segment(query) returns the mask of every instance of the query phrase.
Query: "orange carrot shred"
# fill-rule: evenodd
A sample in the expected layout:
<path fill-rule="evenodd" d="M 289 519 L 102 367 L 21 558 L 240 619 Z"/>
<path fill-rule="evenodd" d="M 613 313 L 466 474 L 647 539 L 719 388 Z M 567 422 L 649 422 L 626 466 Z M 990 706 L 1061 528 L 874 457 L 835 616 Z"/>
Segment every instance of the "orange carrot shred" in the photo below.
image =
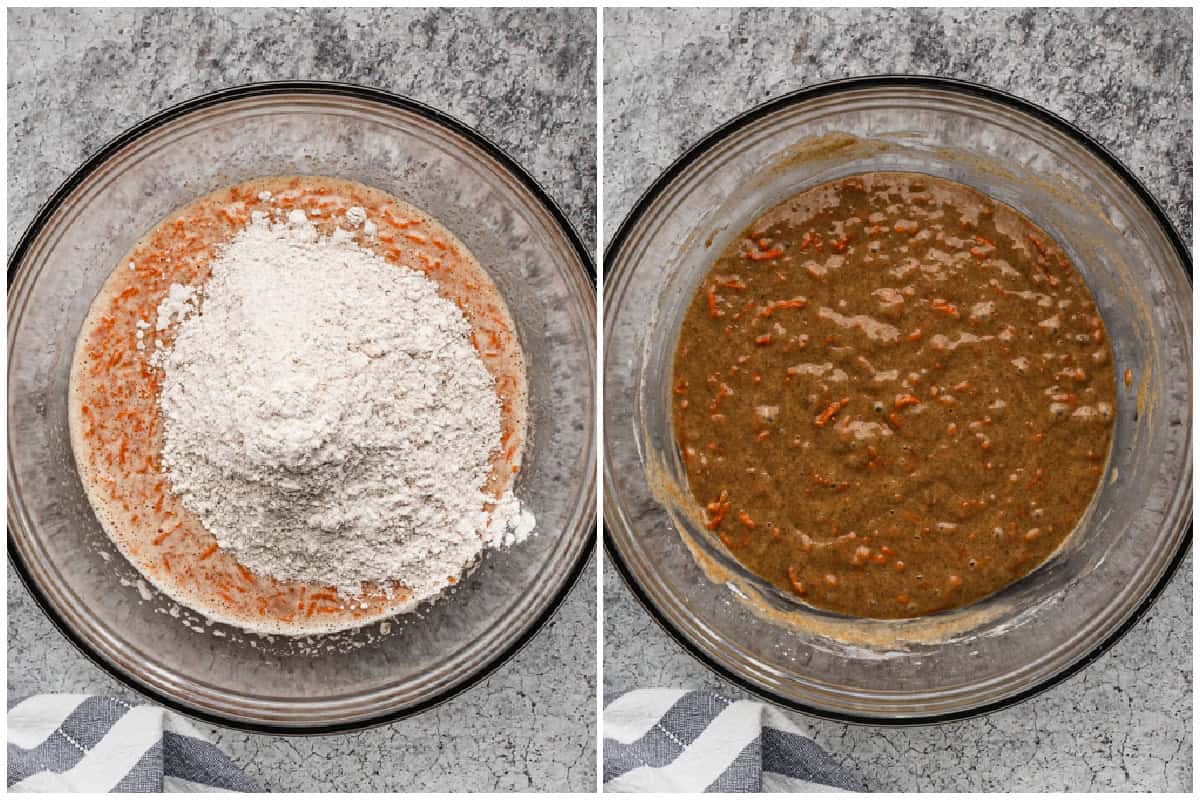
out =
<path fill-rule="evenodd" d="M 155 546 L 159 546 L 176 530 L 182 525 L 180 524 L 172 528 L 162 532 L 156 537 L 152 541 Z"/>
<path fill-rule="evenodd" d="M 794 566 L 789 566 L 787 572 L 791 585 L 796 594 L 803 596 L 807 593 L 805 585 L 800 579 L 796 571 Z"/>
<path fill-rule="evenodd" d="M 956 306 L 941 299 L 935 299 L 931 301 L 931 306 L 933 310 L 946 314 L 956 319 L 960 317 L 959 311 Z"/>
<path fill-rule="evenodd" d="M 709 313 L 711 317 L 716 318 L 723 316 L 724 312 L 720 311 L 717 304 L 717 296 L 714 288 L 710 287 L 707 292 L 707 300 Z"/>
<path fill-rule="evenodd" d="M 808 303 L 807 299 L 802 297 L 798 297 L 790 300 L 774 301 L 769 302 L 765 308 L 759 314 L 760 317 L 770 317 L 776 310 L 783 309 L 804 309 Z"/>
<path fill-rule="evenodd" d="M 747 252 L 746 257 L 754 261 L 769 260 L 782 256 L 784 252 L 781 248 L 777 247 L 768 250 L 759 252 L 753 251 Z"/>
<path fill-rule="evenodd" d="M 831 421 L 839 412 L 844 407 L 849 404 L 849 398 L 844 398 L 841 400 L 830 403 L 822 413 L 816 418 L 815 423 L 818 427 L 823 427 Z"/>

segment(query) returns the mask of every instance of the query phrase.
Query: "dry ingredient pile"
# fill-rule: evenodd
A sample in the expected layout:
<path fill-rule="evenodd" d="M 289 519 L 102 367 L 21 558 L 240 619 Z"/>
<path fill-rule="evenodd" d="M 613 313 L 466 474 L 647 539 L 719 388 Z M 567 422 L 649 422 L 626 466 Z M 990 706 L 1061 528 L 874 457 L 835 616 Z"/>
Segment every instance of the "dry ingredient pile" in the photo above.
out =
<path fill-rule="evenodd" d="M 471 342 L 471 326 L 456 304 L 438 295 L 437 285 L 419 272 L 396 265 L 353 243 L 345 228 L 323 237 L 300 209 L 276 221 L 259 211 L 213 261 L 211 278 L 199 291 L 175 284 L 158 308 L 155 330 L 178 325 L 172 346 L 156 351 L 152 361 L 162 368 L 163 466 L 171 489 L 215 537 L 251 571 L 278 579 L 331 585 L 351 599 L 367 584 L 400 583 L 417 599 L 436 594 L 489 544 L 510 544 L 529 535 L 535 522 L 508 491 L 498 502 L 483 491 L 492 456 L 501 441 L 501 412 L 493 381 Z M 351 208 L 346 224 L 355 227 L 364 220 Z"/>
<path fill-rule="evenodd" d="M 380 623 L 381 634 L 396 614 L 416 612 L 471 570 L 485 550 L 514 544 L 533 534 L 534 519 L 513 493 L 527 441 L 525 362 L 511 314 L 486 270 L 454 233 L 420 209 L 370 186 L 332 177 L 287 175 L 258 178 L 219 189 L 173 211 L 137 242 L 101 287 L 80 330 L 71 367 L 69 421 L 76 467 L 98 522 L 119 552 L 144 580 L 120 580 L 151 601 L 150 584 L 168 599 L 155 610 L 184 620 L 185 608 L 200 613 L 208 624 L 225 623 L 255 633 L 303 637 Z"/>

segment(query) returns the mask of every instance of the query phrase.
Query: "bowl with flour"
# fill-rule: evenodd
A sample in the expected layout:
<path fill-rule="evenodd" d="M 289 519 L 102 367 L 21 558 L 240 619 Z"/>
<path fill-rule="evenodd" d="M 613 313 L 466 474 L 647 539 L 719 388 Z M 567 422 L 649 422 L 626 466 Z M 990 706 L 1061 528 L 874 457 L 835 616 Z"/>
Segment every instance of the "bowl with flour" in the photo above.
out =
<path fill-rule="evenodd" d="M 345 85 L 287 83 L 250 86 L 202 97 L 160 113 L 120 136 L 76 172 L 43 208 L 13 253 L 9 273 L 9 552 L 13 564 L 47 614 L 90 658 L 133 687 L 184 712 L 238 727 L 296 733 L 350 729 L 418 712 L 463 689 L 513 654 L 549 617 L 587 561 L 594 524 L 594 301 L 589 257 L 558 209 L 512 159 L 473 131 L 434 110 L 392 95 Z"/>

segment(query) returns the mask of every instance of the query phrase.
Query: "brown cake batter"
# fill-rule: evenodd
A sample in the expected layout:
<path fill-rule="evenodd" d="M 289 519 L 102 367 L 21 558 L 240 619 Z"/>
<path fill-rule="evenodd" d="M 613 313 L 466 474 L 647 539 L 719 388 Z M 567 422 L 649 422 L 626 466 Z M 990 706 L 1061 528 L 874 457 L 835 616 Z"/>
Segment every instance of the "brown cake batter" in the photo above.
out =
<path fill-rule="evenodd" d="M 682 323 L 675 357 L 672 396 L 675 432 L 693 496 L 704 506 L 706 523 L 749 570 L 813 605 L 854 616 L 888 618 L 917 616 L 970 603 L 997 591 L 1038 566 L 1070 534 L 1089 504 L 1107 459 L 1116 397 L 1112 355 L 1101 318 L 1082 278 L 1050 237 L 1013 209 L 961 184 L 914 173 L 870 173 L 820 185 L 770 209 L 724 251 L 698 289 Z"/>

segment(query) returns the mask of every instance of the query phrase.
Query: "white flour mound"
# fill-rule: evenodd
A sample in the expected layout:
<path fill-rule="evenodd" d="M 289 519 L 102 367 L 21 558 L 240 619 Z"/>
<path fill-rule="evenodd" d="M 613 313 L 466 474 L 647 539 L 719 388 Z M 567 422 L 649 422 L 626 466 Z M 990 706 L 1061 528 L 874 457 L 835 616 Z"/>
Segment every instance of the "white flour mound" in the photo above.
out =
<path fill-rule="evenodd" d="M 469 341 L 470 326 L 458 307 L 437 294 L 436 285 L 417 271 L 397 266 L 354 244 L 344 231 L 324 239 L 301 212 L 292 212 L 285 222 L 272 223 L 261 213 L 213 261 L 211 278 L 198 294 L 173 286 L 158 321 L 181 317 L 173 346 L 154 355 L 164 374 L 160 403 L 164 419 L 163 465 L 173 490 L 225 548 L 251 570 L 277 578 L 335 585 L 346 598 L 361 594 L 361 583 L 398 581 L 418 599 L 436 594 L 487 546 L 511 544 L 529 535 L 534 521 L 509 492 L 487 514 L 482 488 L 501 435 L 500 408 L 492 379 Z"/>

